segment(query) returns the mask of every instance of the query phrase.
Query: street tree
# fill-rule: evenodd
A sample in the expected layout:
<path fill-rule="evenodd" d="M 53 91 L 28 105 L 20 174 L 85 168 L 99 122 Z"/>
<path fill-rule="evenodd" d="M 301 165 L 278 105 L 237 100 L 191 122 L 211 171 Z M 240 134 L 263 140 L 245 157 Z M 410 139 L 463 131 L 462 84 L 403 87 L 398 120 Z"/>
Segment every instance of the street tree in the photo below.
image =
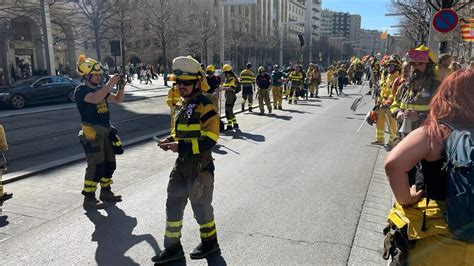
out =
<path fill-rule="evenodd" d="M 189 7 L 185 8 L 190 11 L 187 17 L 189 28 L 189 30 L 187 35 L 190 42 L 196 46 L 200 47 L 201 55 L 201 63 L 207 65 L 208 51 L 209 41 L 216 42 L 219 35 L 218 26 L 218 10 L 211 5 L 207 5 L 192 3 Z"/>
<path fill-rule="evenodd" d="M 144 15 L 145 23 L 147 23 L 151 26 L 150 31 L 154 33 L 156 36 L 161 49 L 161 63 L 164 67 L 165 72 L 167 72 L 168 64 L 168 49 L 174 44 L 176 44 L 178 36 L 183 34 L 187 25 L 183 25 L 183 20 L 178 25 L 178 17 L 177 12 L 179 9 L 174 1 L 166 0 L 144 0 L 143 5 L 141 5 L 142 11 Z"/>
<path fill-rule="evenodd" d="M 78 9 L 83 17 L 78 18 L 74 18 L 76 23 L 77 28 L 92 31 L 94 36 L 96 53 L 97 60 L 101 60 L 101 43 L 107 32 L 109 31 L 111 23 L 111 18 L 116 15 L 112 11 L 111 7 L 116 6 L 118 0 L 76 0 L 75 4 Z"/>
<path fill-rule="evenodd" d="M 120 43 L 120 47 L 122 62 L 121 68 L 125 71 L 125 62 L 127 54 L 127 49 L 130 47 L 126 47 L 126 44 L 131 42 L 134 36 L 132 29 L 132 19 L 136 13 L 136 9 L 132 7 L 135 3 L 135 1 L 125 0 L 116 0 L 115 5 L 111 7 L 111 10 L 114 15 L 110 17 L 108 23 L 113 33 L 114 37 L 119 39 Z"/>
<path fill-rule="evenodd" d="M 430 25 L 431 10 L 424 1 L 414 0 L 391 0 L 391 7 L 393 12 L 402 14 L 402 18 L 400 22 L 401 28 L 402 29 L 401 34 L 406 38 L 410 40 L 413 44 L 416 42 L 426 43 L 429 35 Z"/>

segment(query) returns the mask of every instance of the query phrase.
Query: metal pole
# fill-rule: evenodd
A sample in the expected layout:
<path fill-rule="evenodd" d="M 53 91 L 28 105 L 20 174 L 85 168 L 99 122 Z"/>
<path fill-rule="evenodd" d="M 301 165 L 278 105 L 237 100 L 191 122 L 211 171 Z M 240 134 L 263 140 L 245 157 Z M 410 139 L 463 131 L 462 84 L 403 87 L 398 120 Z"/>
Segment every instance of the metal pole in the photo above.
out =
<path fill-rule="evenodd" d="M 307 45 L 304 48 L 304 62 L 306 65 L 310 63 L 311 59 L 311 18 L 312 4 L 312 0 L 306 0 L 305 7 L 305 16 L 304 31 Z"/>
<path fill-rule="evenodd" d="M 56 75 L 55 71 L 53 71 L 54 65 L 54 53 L 52 45 L 52 37 L 51 33 L 49 29 L 51 29 L 51 24 L 49 11 L 49 7 L 46 3 L 46 6 L 44 0 L 40 0 L 40 4 L 42 21 L 43 38 L 45 51 L 45 57 L 48 75 Z"/>
<path fill-rule="evenodd" d="M 280 68 L 283 64 L 283 11 L 282 4 L 283 6 L 283 1 L 279 1 L 279 8 L 278 12 L 279 16 L 279 37 L 280 41 L 279 46 L 279 62 Z"/>
<path fill-rule="evenodd" d="M 220 22 L 221 27 L 220 28 L 221 32 L 220 49 L 220 61 L 221 67 L 223 66 L 225 57 L 224 56 L 225 37 L 225 35 L 224 28 L 225 30 L 224 21 L 224 7 L 223 2 L 220 1 L 220 7 L 221 11 Z"/>

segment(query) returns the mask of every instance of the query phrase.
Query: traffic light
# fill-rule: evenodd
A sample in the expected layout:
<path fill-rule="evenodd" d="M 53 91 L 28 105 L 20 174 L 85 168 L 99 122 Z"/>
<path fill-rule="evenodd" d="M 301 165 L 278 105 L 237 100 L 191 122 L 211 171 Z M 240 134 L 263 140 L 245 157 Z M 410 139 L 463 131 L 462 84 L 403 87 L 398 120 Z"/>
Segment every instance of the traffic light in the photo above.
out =
<path fill-rule="evenodd" d="M 442 0 L 442 4 L 441 7 L 444 8 L 451 8 L 453 5 L 454 0 Z"/>
<path fill-rule="evenodd" d="M 121 54 L 121 52 L 120 41 L 114 40 L 112 41 L 110 41 L 111 53 L 112 56 L 120 56 Z"/>

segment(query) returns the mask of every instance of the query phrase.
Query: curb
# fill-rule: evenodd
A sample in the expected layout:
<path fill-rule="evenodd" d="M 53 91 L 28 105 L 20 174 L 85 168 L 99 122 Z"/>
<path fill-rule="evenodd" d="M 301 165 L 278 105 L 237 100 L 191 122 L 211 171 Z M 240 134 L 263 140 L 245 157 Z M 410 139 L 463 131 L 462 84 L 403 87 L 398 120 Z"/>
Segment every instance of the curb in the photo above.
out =
<path fill-rule="evenodd" d="M 348 260 L 346 265 L 387 265 L 387 261 L 382 258 L 383 250 L 384 236 L 382 232 L 387 223 L 386 218 L 390 209 L 393 204 L 393 194 L 385 174 L 384 163 L 386 157 L 388 153 L 382 148 L 380 148 L 374 166 L 372 174 L 361 211 Z"/>
<path fill-rule="evenodd" d="M 7 184 L 27 178 L 40 173 L 72 163 L 80 161 L 85 159 L 85 154 L 81 153 L 47 163 L 22 170 L 16 171 L 2 176 L 2 183 Z M 131 146 L 143 142 L 151 140 L 155 136 L 164 136 L 171 132 L 167 129 L 150 134 L 149 134 L 129 140 L 123 142 L 124 147 Z M 241 110 L 234 112 L 234 114 L 239 114 L 248 110 L 248 108 L 243 111 Z M 258 107 L 258 105 L 253 105 L 252 108 Z M 225 118 L 225 115 L 223 115 L 219 118 Z M 160 95 L 156 97 L 161 97 Z"/>

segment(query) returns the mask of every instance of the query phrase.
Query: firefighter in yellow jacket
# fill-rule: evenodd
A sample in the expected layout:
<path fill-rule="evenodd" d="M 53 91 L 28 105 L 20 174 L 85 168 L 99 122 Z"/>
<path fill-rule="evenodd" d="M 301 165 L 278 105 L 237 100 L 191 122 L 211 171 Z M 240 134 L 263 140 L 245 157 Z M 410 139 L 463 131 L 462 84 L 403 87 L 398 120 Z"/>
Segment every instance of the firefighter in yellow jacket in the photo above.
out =
<path fill-rule="evenodd" d="M 83 78 L 84 84 L 79 85 L 75 91 L 76 104 L 81 117 L 82 130 L 79 133 L 79 138 L 86 155 L 87 165 L 82 193 L 84 196 L 83 208 L 102 208 L 108 206 L 107 202 L 118 202 L 122 201 L 121 195 L 115 195 L 111 190 L 112 176 L 116 168 L 116 163 L 115 154 L 119 154 L 123 153 L 122 143 L 117 135 L 117 130 L 111 125 L 110 121 L 109 102 L 119 103 L 123 101 L 125 82 L 119 75 L 115 75 L 105 84 L 103 75 L 104 71 L 101 63 L 84 55 L 80 55 L 77 64 L 77 73 Z M 95 194 L 99 182 L 101 187 L 99 199 L 104 203 L 101 203 L 96 199 Z M 119 88 L 117 92 L 113 94 L 112 90 L 115 85 Z"/>
<path fill-rule="evenodd" d="M 176 86 L 176 83 L 173 83 L 172 87 L 168 90 L 167 100 L 166 102 L 170 109 L 170 119 L 171 121 L 170 126 L 171 124 L 170 130 L 172 127 L 173 129 L 175 112 L 177 108 L 176 104 L 177 105 L 181 98 L 178 90 Z"/>
<path fill-rule="evenodd" d="M 392 93 L 392 89 L 394 81 L 400 76 L 401 66 L 401 58 L 397 55 L 393 55 L 386 61 L 388 66 L 387 75 L 381 80 L 380 84 L 381 92 L 377 102 L 378 107 L 377 112 L 376 141 L 372 142 L 373 144 L 384 145 L 386 150 L 391 150 L 393 147 L 395 138 L 397 137 L 397 121 L 392 117 L 389 109 L 393 101 L 394 97 Z M 385 126 L 388 125 L 389 132 L 390 134 L 390 138 L 387 144 L 385 144 Z"/>
<path fill-rule="evenodd" d="M 2 182 L 2 174 L 5 169 L 1 169 L 0 167 L 0 207 L 3 203 L 3 202 L 7 200 L 12 198 L 13 194 L 12 193 L 4 192 Z M 1 153 L 2 152 L 8 150 L 8 145 L 5 132 L 3 127 L 0 123 L 0 155 Z M 3 166 L 6 167 L 6 165 Z M 5 163 L 7 162 L 2 162 Z"/>
<path fill-rule="evenodd" d="M 256 79 L 255 75 L 251 69 L 252 67 L 251 63 L 247 63 L 246 67 L 240 74 L 240 82 L 242 85 L 242 105 L 241 107 L 242 113 L 245 109 L 245 104 L 248 99 L 249 107 L 249 112 L 252 112 L 253 98 L 253 93 L 255 89 L 255 79 Z"/>
<path fill-rule="evenodd" d="M 408 60 L 410 64 L 410 68 L 411 74 L 407 81 L 401 85 L 391 106 L 391 110 L 392 116 L 396 118 L 401 125 L 399 131 L 402 137 L 406 135 L 421 125 L 426 118 L 430 108 L 430 102 L 440 83 L 435 74 L 435 66 L 436 58 L 433 52 L 427 47 L 422 45 L 417 48 L 413 49 L 408 52 Z"/>
<path fill-rule="evenodd" d="M 295 103 L 296 105 L 300 94 L 300 91 L 303 90 L 303 79 L 302 66 L 300 65 L 295 65 L 294 70 L 289 75 L 289 82 L 291 83 L 290 88 L 289 100 L 289 104 Z"/>
<path fill-rule="evenodd" d="M 227 120 L 227 125 L 226 130 L 239 129 L 239 125 L 238 125 L 236 117 L 233 111 L 236 99 L 236 95 L 239 91 L 238 90 L 238 78 L 234 72 L 232 66 L 228 64 L 223 65 L 223 70 L 225 75 L 225 79 L 222 88 L 225 92 L 225 113 Z"/>
<path fill-rule="evenodd" d="M 196 219 L 200 227 L 201 243 L 190 253 L 191 259 L 202 259 L 219 250 L 212 204 L 214 176 L 214 167 L 211 149 L 217 143 L 219 131 L 219 118 L 211 100 L 202 94 L 202 88 L 207 85 L 205 73 L 200 70 L 199 62 L 191 57 L 178 57 L 173 60 L 173 71 L 182 101 L 179 112 L 175 120 L 175 125 L 170 136 L 160 141 L 158 145 L 162 149 L 178 153 L 178 157 L 171 173 L 167 189 L 166 214 L 167 218 L 164 239 L 164 251 L 152 258 L 153 263 L 161 264 L 185 258 L 180 240 L 184 209 L 189 199 Z"/>

